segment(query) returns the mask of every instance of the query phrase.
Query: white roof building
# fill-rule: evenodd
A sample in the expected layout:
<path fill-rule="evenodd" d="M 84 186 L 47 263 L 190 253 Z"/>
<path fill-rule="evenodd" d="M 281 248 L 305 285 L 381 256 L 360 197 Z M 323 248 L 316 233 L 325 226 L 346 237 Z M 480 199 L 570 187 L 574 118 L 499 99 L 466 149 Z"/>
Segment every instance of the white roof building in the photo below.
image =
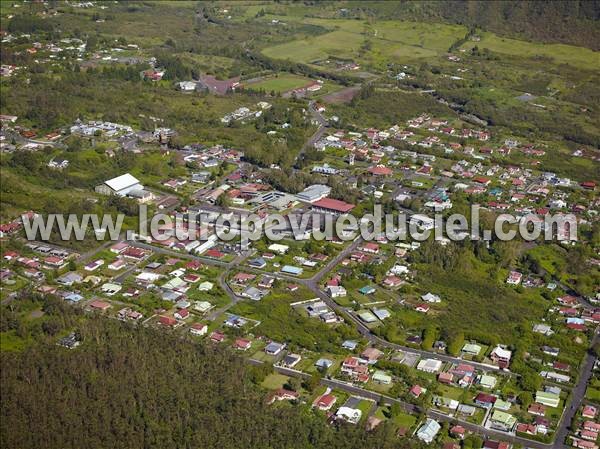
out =
<path fill-rule="evenodd" d="M 491 356 L 492 355 L 500 359 L 510 360 L 512 353 L 510 350 L 507 350 L 501 347 L 502 346 L 497 346 L 492 352 Z"/>
<path fill-rule="evenodd" d="M 183 91 L 193 91 L 197 88 L 197 83 L 193 81 L 183 81 L 178 83 L 178 88 Z"/>
<path fill-rule="evenodd" d="M 114 194 L 121 196 L 125 196 L 134 191 L 143 191 L 144 187 L 137 178 L 128 173 L 106 181 L 101 185 L 96 187 L 96 192 L 107 195 Z"/>
<path fill-rule="evenodd" d="M 418 370 L 430 373 L 434 373 L 440 371 L 441 367 L 442 367 L 442 363 L 440 360 L 432 359 L 424 359 L 420 360 L 417 366 Z"/>
<path fill-rule="evenodd" d="M 359 409 L 355 409 L 345 406 L 341 406 L 336 413 L 336 417 L 337 417 L 345 421 L 353 424 L 357 424 L 359 422 L 363 412 Z"/>
<path fill-rule="evenodd" d="M 429 293 L 426 294 L 421 296 L 421 300 L 422 299 L 427 302 L 432 303 L 437 303 L 441 302 L 441 298 L 437 295 L 433 294 L 429 292 Z"/>
<path fill-rule="evenodd" d="M 283 255 L 284 254 L 288 251 L 289 247 L 290 246 L 275 243 L 273 244 L 271 244 L 268 248 L 269 251 L 275 252 Z"/>
<path fill-rule="evenodd" d="M 302 201 L 311 203 L 319 200 L 328 196 L 331 192 L 331 188 L 325 185 L 319 184 L 309 186 L 301 192 L 297 194 L 298 199 Z"/>
<path fill-rule="evenodd" d="M 439 431 L 442 427 L 437 422 L 433 420 L 428 418 L 425 422 L 423 426 L 421 426 L 417 432 L 416 437 L 428 444 L 432 442 Z"/>

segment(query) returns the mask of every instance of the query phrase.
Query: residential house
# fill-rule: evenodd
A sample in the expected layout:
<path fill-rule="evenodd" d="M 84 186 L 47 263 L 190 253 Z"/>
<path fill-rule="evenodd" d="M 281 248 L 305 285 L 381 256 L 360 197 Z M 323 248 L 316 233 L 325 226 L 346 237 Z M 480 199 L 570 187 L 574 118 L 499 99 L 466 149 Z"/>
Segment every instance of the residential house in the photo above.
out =
<path fill-rule="evenodd" d="M 425 389 L 419 385 L 413 385 L 409 391 L 409 392 L 413 397 L 417 398 L 422 394 L 426 392 L 426 389 Z"/>
<path fill-rule="evenodd" d="M 209 337 L 212 342 L 217 343 L 221 343 L 225 338 L 225 334 L 221 331 L 213 331 L 210 335 Z"/>
<path fill-rule="evenodd" d="M 242 338 L 236 338 L 233 345 L 234 348 L 240 350 L 244 351 L 248 350 L 251 346 L 252 342 L 250 340 Z"/>
<path fill-rule="evenodd" d="M 538 416 L 545 416 L 546 411 L 546 407 L 544 405 L 536 403 L 534 403 L 530 405 L 528 409 L 528 413 Z"/>
<path fill-rule="evenodd" d="M 376 383 L 387 385 L 391 384 L 392 380 L 392 377 L 383 371 L 378 370 L 372 375 L 372 380 Z"/>
<path fill-rule="evenodd" d="M 355 357 L 347 357 L 343 362 L 341 368 L 341 372 L 355 380 L 363 382 L 367 381 L 369 377 L 368 372 L 368 366 L 366 362 L 362 359 Z"/>
<path fill-rule="evenodd" d="M 190 328 L 190 332 L 192 335 L 201 336 L 206 335 L 208 331 L 208 327 L 206 324 L 202 323 L 194 323 Z"/>
<path fill-rule="evenodd" d="M 326 411 L 330 410 L 338 399 L 332 394 L 324 394 L 317 399 L 314 404 L 319 410 Z"/>
<path fill-rule="evenodd" d="M 506 349 L 499 345 L 492 351 L 490 355 L 490 359 L 497 365 L 501 368 L 505 369 L 509 366 L 512 354 L 512 352 Z"/>
<path fill-rule="evenodd" d="M 299 393 L 284 388 L 280 388 L 273 393 L 268 401 L 269 405 L 276 401 L 290 400 L 290 401 L 294 400 L 298 400 L 299 396 Z"/>
<path fill-rule="evenodd" d="M 510 284 L 511 285 L 517 285 L 521 282 L 522 278 L 522 274 L 518 272 L 514 271 L 511 271 L 506 281 L 506 283 Z"/>
<path fill-rule="evenodd" d="M 474 399 L 475 404 L 484 407 L 488 408 L 493 407 L 497 399 L 497 397 L 493 395 L 484 393 L 479 393 Z"/>
<path fill-rule="evenodd" d="M 266 345 L 266 346 L 264 350 L 265 353 L 274 356 L 278 355 L 285 347 L 285 345 L 280 343 L 275 342 L 271 342 Z"/>
<path fill-rule="evenodd" d="M 418 370 L 430 373 L 434 373 L 439 372 L 442 366 L 442 361 L 435 359 L 423 359 L 418 362 L 417 367 Z"/>
<path fill-rule="evenodd" d="M 417 438 L 424 442 L 428 444 L 432 443 L 441 428 L 440 424 L 435 421 L 435 420 L 428 418 L 422 426 L 418 430 L 416 434 Z"/>
<path fill-rule="evenodd" d="M 456 438 L 463 439 L 464 439 L 466 431 L 465 428 L 459 425 L 455 425 L 449 429 L 450 435 Z"/>
<path fill-rule="evenodd" d="M 488 420 L 489 424 L 491 428 L 507 432 L 512 432 L 517 422 L 515 417 L 505 412 L 498 410 L 494 410 Z"/>
<path fill-rule="evenodd" d="M 362 412 L 360 409 L 356 409 L 344 406 L 342 406 L 337 410 L 336 414 L 336 418 L 349 423 L 353 424 L 357 424 L 360 420 L 362 416 Z"/>
<path fill-rule="evenodd" d="M 111 304 L 105 301 L 98 300 L 94 300 L 88 305 L 91 309 L 103 312 L 107 310 L 111 307 Z"/>
<path fill-rule="evenodd" d="M 538 403 L 550 407 L 555 408 L 559 406 L 560 400 L 560 396 L 561 395 L 545 391 L 536 391 L 535 401 Z"/>
<path fill-rule="evenodd" d="M 190 312 L 186 309 L 184 308 L 179 310 L 174 313 L 174 317 L 179 320 L 183 320 L 187 319 L 190 315 Z"/>
<path fill-rule="evenodd" d="M 282 365 L 289 368 L 292 368 L 300 362 L 301 358 L 302 357 L 298 354 L 287 354 L 283 359 L 281 362 Z"/>

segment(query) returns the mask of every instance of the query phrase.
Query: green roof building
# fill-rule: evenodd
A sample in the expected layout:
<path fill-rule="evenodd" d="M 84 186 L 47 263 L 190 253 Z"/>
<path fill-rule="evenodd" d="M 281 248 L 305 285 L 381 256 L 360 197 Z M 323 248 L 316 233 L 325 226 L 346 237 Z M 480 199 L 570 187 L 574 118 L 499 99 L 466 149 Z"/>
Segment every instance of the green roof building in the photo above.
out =
<path fill-rule="evenodd" d="M 541 391 L 537 391 L 536 394 L 535 401 L 540 404 L 555 408 L 559 406 L 560 400 L 560 396 L 557 394 Z"/>

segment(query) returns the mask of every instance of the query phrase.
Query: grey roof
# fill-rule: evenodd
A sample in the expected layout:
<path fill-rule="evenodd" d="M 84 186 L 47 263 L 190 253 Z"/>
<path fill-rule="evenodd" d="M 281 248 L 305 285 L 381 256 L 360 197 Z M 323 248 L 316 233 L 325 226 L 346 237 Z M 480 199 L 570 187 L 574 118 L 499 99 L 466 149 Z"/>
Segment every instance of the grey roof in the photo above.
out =
<path fill-rule="evenodd" d="M 383 320 L 390 317 L 391 316 L 390 312 L 386 309 L 384 308 L 380 309 L 376 308 L 373 308 L 372 311 L 374 315 L 381 320 Z"/>
<path fill-rule="evenodd" d="M 275 342 L 271 342 L 265 347 L 265 351 L 268 352 L 276 352 L 282 349 L 284 345 L 280 343 Z"/>
<path fill-rule="evenodd" d="M 347 349 L 354 350 L 358 345 L 359 344 L 355 341 L 351 340 L 347 340 L 342 343 L 342 347 Z"/>
<path fill-rule="evenodd" d="M 330 360 L 325 358 L 321 358 L 315 362 L 315 365 L 318 367 L 322 367 L 329 368 L 334 363 Z"/>
<path fill-rule="evenodd" d="M 70 272 L 60 276 L 56 281 L 62 284 L 68 284 L 78 282 L 80 282 L 83 278 L 81 275 L 76 272 Z"/>
<path fill-rule="evenodd" d="M 260 300 L 267 292 L 264 291 L 251 286 L 244 290 L 243 295 L 250 298 L 251 299 L 256 300 Z"/>

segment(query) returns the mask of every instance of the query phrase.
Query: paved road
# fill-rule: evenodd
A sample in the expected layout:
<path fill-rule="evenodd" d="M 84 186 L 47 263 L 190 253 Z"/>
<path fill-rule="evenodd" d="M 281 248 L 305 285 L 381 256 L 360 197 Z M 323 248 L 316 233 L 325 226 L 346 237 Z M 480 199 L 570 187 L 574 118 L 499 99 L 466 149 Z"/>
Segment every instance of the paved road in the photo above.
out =
<path fill-rule="evenodd" d="M 362 240 L 358 238 L 349 245 L 311 278 L 303 279 L 280 273 L 274 273 L 250 267 L 244 266 L 243 271 L 262 274 L 267 274 L 275 278 L 293 282 L 309 288 L 317 297 L 321 299 L 333 310 L 348 317 L 362 335 L 372 343 L 392 349 L 416 353 L 423 357 L 428 357 L 451 363 L 467 363 L 483 371 L 500 371 L 499 367 L 465 360 L 458 357 L 436 353 L 404 346 L 390 342 L 376 335 L 355 316 L 353 312 L 340 306 L 319 288 L 319 281 L 361 244 Z M 159 247 L 152 246 L 142 242 L 136 241 L 130 243 L 135 246 L 175 257 L 199 260 L 207 264 L 225 268 L 224 272 L 219 276 L 219 284 L 232 300 L 228 305 L 214 311 L 207 317 L 211 320 L 215 320 L 230 308 L 242 299 L 233 292 L 225 280 L 231 270 L 240 266 L 245 257 L 239 257 L 228 263 L 214 259 L 206 258 Z"/>
<path fill-rule="evenodd" d="M 230 272 L 234 267 L 238 267 L 245 259 L 249 254 L 246 256 L 242 255 L 238 256 L 235 260 L 231 262 L 229 266 L 223 271 L 222 271 L 217 280 L 220 286 L 226 293 L 230 297 L 231 301 L 226 305 L 222 307 L 211 312 L 206 318 L 211 321 L 215 321 L 223 314 L 236 304 L 243 299 L 235 294 L 227 282 L 227 278 Z"/>
<path fill-rule="evenodd" d="M 153 251 L 157 253 L 183 259 L 197 260 L 208 265 L 223 267 L 229 267 L 232 262 L 227 262 L 216 259 L 200 256 L 195 255 L 183 252 L 172 250 L 168 248 L 161 247 L 150 245 L 146 243 L 140 241 L 134 240 L 136 241 L 131 240 L 127 242 L 132 246 L 144 249 Z"/>
<path fill-rule="evenodd" d="M 65 136 L 63 136 L 57 141 L 49 141 L 37 139 L 24 138 L 21 134 L 15 131 L 7 131 L 6 135 L 9 142 L 13 139 L 20 145 L 24 145 L 30 143 L 36 144 L 38 145 L 49 146 L 63 149 L 67 148 L 65 144 L 61 142 Z"/>
<path fill-rule="evenodd" d="M 391 349 L 420 354 L 421 357 L 426 357 L 452 363 L 465 363 L 473 366 L 480 370 L 488 372 L 493 371 L 502 371 L 498 366 L 491 365 L 470 361 L 444 354 L 422 350 L 404 346 L 390 342 L 376 335 L 355 316 L 353 311 L 341 307 L 326 294 L 319 290 L 313 290 L 329 307 L 343 314 L 349 318 L 361 334 L 364 337 L 374 344 Z"/>
<path fill-rule="evenodd" d="M 324 276 L 328 274 L 343 260 L 356 250 L 363 241 L 361 237 L 359 237 L 349 245 L 335 257 L 330 261 L 312 277 L 306 280 L 311 286 L 318 288 L 318 284 Z"/>
<path fill-rule="evenodd" d="M 353 311 L 341 307 L 320 289 L 320 281 L 328 274 L 346 257 L 359 246 L 362 241 L 359 237 L 328 263 L 311 278 L 302 279 L 280 273 L 272 273 L 244 266 L 242 270 L 268 274 L 276 278 L 287 280 L 306 286 L 334 310 L 347 316 L 357 328 L 362 335 L 372 343 L 384 347 L 416 353 L 423 357 L 428 357 L 451 363 L 467 363 L 483 371 L 500 371 L 498 367 L 460 359 L 452 356 L 407 347 L 389 342 L 375 335 L 354 315 Z M 596 358 L 589 352 L 582 367 L 578 383 L 573 389 L 571 399 L 557 429 L 554 442 L 547 444 L 537 442 L 480 426 L 434 410 L 427 411 L 428 416 L 439 421 L 446 421 L 460 424 L 468 430 L 489 437 L 520 444 L 526 447 L 537 449 L 562 449 L 567 447 L 564 443 L 569 431 L 569 427 L 575 413 L 582 403 L 586 389 Z M 247 256 L 239 256 L 233 261 L 228 263 L 214 259 L 205 258 L 164 248 L 156 247 L 136 241 L 132 245 L 180 258 L 197 259 L 207 264 L 225 268 L 218 278 L 219 284 L 232 300 L 229 304 L 212 312 L 208 318 L 215 320 L 242 299 L 235 294 L 226 282 L 229 272 L 240 266 Z M 338 388 L 356 395 L 377 401 L 383 398 L 387 402 L 396 402 L 406 411 L 412 413 L 420 412 L 418 407 L 395 398 L 387 397 L 335 379 L 323 379 L 322 383 L 330 387 Z M 275 367 L 277 371 L 286 375 L 309 376 L 308 374 L 282 367 Z M 593 337 L 592 346 L 599 340 L 597 332 Z"/>
<path fill-rule="evenodd" d="M 81 254 L 78 258 L 77 262 L 84 264 L 90 259 L 100 252 L 120 242 L 117 241 L 108 240 L 100 246 Z M 123 235 L 121 238 L 123 238 L 124 234 Z"/>
<path fill-rule="evenodd" d="M 326 130 L 328 126 L 328 122 L 318 110 L 316 109 L 314 101 L 309 102 L 308 110 L 312 117 L 319 125 L 319 127 L 315 133 L 306 141 L 296 157 L 296 160 L 299 160 L 304 152 L 313 146 L 317 141 L 321 139 Z"/>
<path fill-rule="evenodd" d="M 383 400 L 386 404 L 391 404 L 395 403 L 401 406 L 404 411 L 413 414 L 418 414 L 424 410 L 427 416 L 438 421 L 447 422 L 454 424 L 459 424 L 471 432 L 486 436 L 486 437 L 519 444 L 526 448 L 539 449 L 551 449 L 556 446 L 552 443 L 546 444 L 534 441 L 483 427 L 446 414 L 436 410 L 425 410 L 420 407 L 401 400 L 368 390 L 350 383 L 335 379 L 326 378 L 322 378 L 320 383 L 326 386 L 342 390 L 362 398 L 370 399 L 376 402 Z M 274 366 L 274 370 L 281 374 L 293 377 L 308 378 L 312 375 L 300 371 L 280 366 Z M 249 362 L 256 365 L 263 363 L 257 360 L 250 360 Z"/>
<path fill-rule="evenodd" d="M 583 402 L 587 386 L 593 372 L 594 365 L 596 361 L 596 356 L 589 350 L 582 365 L 577 385 L 573 389 L 571 393 L 570 400 L 565 406 L 566 408 L 556 433 L 554 448 L 559 449 L 565 448 L 571 446 L 566 445 L 565 441 L 569 432 L 569 428 L 575 414 Z M 593 347 L 600 339 L 597 329 L 589 347 Z"/>
<path fill-rule="evenodd" d="M 115 277 L 114 280 L 116 283 L 121 284 L 137 269 L 137 266 L 138 265 L 134 264 L 126 270 Z"/>

